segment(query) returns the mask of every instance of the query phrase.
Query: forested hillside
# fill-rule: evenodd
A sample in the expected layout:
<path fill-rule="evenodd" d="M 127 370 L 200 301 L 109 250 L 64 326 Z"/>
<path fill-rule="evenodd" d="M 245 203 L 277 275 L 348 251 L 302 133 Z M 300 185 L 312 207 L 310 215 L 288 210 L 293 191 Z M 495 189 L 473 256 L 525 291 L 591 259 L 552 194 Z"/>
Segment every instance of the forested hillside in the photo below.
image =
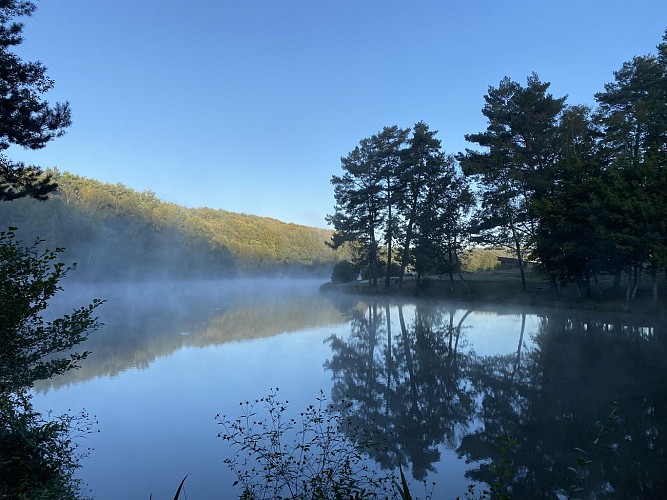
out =
<path fill-rule="evenodd" d="M 65 247 L 65 261 L 77 262 L 76 280 L 119 280 L 141 278 L 223 277 L 243 273 L 260 274 L 284 272 L 327 274 L 333 262 L 345 257 L 345 250 L 334 251 L 324 244 L 331 238 L 331 231 L 286 223 L 273 219 L 204 208 L 191 209 L 159 200 L 152 191 L 137 192 L 120 184 L 109 184 L 63 172 L 51 171 L 59 187 L 46 202 L 23 198 L 10 203 L 0 203 L 0 226 L 18 226 L 18 236 L 27 243 L 38 237 L 46 239 L 50 246 Z"/>

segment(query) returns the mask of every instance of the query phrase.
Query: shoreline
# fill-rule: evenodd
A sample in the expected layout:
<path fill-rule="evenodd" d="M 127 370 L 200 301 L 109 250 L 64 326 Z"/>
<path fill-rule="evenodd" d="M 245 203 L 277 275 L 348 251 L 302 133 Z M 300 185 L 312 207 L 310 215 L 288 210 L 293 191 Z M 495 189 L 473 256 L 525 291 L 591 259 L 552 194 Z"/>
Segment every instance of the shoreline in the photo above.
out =
<path fill-rule="evenodd" d="M 405 279 L 402 289 L 393 282 L 387 289 L 383 279 L 376 287 L 368 285 L 368 280 L 343 283 L 326 282 L 320 286 L 320 293 L 339 293 L 350 295 L 404 298 L 415 298 L 433 300 L 444 300 L 459 303 L 463 306 L 474 308 L 483 304 L 501 306 L 521 306 L 537 310 L 548 308 L 581 312 L 610 313 L 624 316 L 631 315 L 656 319 L 664 319 L 666 312 L 667 285 L 663 285 L 663 295 L 656 305 L 652 302 L 649 287 L 642 287 L 633 301 L 626 305 L 625 298 L 625 290 L 608 288 L 604 291 L 607 297 L 578 297 L 576 288 L 572 286 L 565 288 L 561 294 L 550 291 L 545 280 L 535 275 L 530 276 L 526 281 L 527 292 L 521 291 L 521 282 L 517 271 L 483 271 L 464 275 L 465 285 L 457 277 L 454 281 L 452 292 L 449 280 L 441 277 L 422 278 L 423 283 L 418 287 L 414 278 Z"/>

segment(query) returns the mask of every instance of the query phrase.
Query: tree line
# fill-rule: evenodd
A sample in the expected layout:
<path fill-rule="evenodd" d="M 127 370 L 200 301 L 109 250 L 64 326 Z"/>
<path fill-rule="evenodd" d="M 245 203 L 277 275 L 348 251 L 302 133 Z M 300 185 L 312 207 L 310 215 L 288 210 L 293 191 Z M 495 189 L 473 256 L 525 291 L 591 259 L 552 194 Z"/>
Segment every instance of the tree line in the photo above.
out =
<path fill-rule="evenodd" d="M 555 290 L 574 283 L 580 295 L 605 294 L 598 278 L 601 274 L 613 275 L 615 289 L 620 288 L 622 273 L 627 273 L 626 301 L 634 298 L 643 272 L 650 274 L 654 301 L 658 300 L 657 274 L 667 266 L 667 61 L 667 32 L 655 54 L 634 57 L 614 73 L 614 80 L 595 95 L 596 107 L 566 104 L 566 96 L 554 97 L 549 91 L 550 84 L 532 73 L 524 85 L 507 78 L 488 90 L 482 112 L 488 121 L 486 130 L 464 136 L 475 147 L 451 156 L 444 152 L 435 131 L 422 121 L 405 130 L 393 125 L 362 141 L 341 162 L 343 174 L 332 176 L 335 201 L 334 213 L 326 218 L 335 230 L 331 246 L 353 241 L 357 259 L 369 269 L 370 284 L 377 285 L 381 262 L 386 266 L 385 285 L 389 285 L 393 261 L 399 264 L 395 273 L 401 287 L 406 268 L 411 267 L 418 274 L 448 274 L 451 280 L 461 268 L 462 249 L 479 244 L 505 247 L 513 253 L 521 269 L 522 287 L 526 291 L 525 262 L 537 264 Z"/>

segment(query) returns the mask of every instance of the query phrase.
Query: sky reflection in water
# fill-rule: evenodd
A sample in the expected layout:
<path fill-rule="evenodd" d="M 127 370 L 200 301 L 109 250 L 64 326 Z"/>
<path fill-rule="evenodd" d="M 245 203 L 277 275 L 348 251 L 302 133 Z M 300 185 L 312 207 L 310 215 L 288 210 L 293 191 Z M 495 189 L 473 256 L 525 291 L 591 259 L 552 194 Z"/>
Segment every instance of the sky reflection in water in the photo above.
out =
<path fill-rule="evenodd" d="M 664 401 L 654 401 L 656 393 L 666 394 L 664 370 L 655 370 L 646 354 L 666 351 L 659 328 L 644 331 L 646 339 L 590 316 L 570 319 L 559 313 L 526 314 L 483 308 L 469 312 L 458 331 L 457 327 L 468 311 L 446 302 L 380 303 L 369 306 L 369 299 L 320 295 L 315 282 L 260 281 L 226 286 L 211 283 L 116 286 L 95 294 L 109 299 L 101 315 L 106 327 L 92 336 L 85 347 L 93 353 L 81 370 L 37 387 L 36 407 L 60 412 L 85 408 L 99 419 L 99 432 L 84 438 L 83 444 L 94 448 L 80 471 L 96 498 L 169 498 L 185 474 L 190 474 L 185 487 L 190 498 L 229 498 L 234 478 L 222 462 L 228 450 L 216 436 L 219 429 L 213 417 L 220 412 L 234 417 L 239 411 L 238 402 L 266 395 L 272 387 L 280 387 L 280 396 L 296 414 L 315 400 L 321 388 L 329 399 L 349 396 L 362 418 L 376 418 L 378 429 L 392 438 L 392 451 L 378 459 L 387 464 L 406 459 L 419 477 L 433 469 L 426 477 L 436 483 L 434 498 L 455 498 L 473 479 L 488 480 L 489 470 L 482 464 L 498 459 L 495 437 L 508 431 L 525 437 L 510 457 L 516 462 L 516 494 L 534 495 L 569 485 L 567 466 L 576 465 L 573 446 L 588 447 L 595 437 L 595 420 L 604 419 L 612 401 L 621 399 L 625 436 L 636 434 L 635 441 L 613 435 L 617 448 L 652 461 L 653 467 L 643 469 L 648 477 L 615 480 L 615 486 L 631 492 L 638 486 L 660 494 L 665 484 L 650 471 L 665 465 L 663 455 Z M 610 480 L 601 465 L 591 466 L 587 485 L 601 497 Z M 610 470 L 626 467 L 620 454 L 605 450 L 597 460 Z M 74 286 L 57 307 L 85 302 L 90 295 Z M 622 385 L 631 372 L 649 378 Z M 652 443 L 645 442 L 647 429 L 656 429 Z M 562 460 L 546 473 L 544 463 Z M 647 387 L 647 394 L 637 395 L 637 387 Z M 636 373 L 638 365 L 649 367 L 645 373 Z M 431 451 L 420 457 L 422 447 Z M 387 326 L 393 335 L 388 343 Z"/>

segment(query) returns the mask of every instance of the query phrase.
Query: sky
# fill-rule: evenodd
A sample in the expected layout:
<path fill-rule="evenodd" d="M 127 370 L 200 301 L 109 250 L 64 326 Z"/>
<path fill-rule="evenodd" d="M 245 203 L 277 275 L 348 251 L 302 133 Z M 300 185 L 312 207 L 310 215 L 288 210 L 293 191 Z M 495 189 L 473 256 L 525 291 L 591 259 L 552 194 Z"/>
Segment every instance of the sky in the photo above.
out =
<path fill-rule="evenodd" d="M 667 27 L 667 0 L 467 0 L 301 0 L 113 0 L 38 0 L 35 15 L 25 19 L 25 41 L 16 51 L 26 60 L 41 60 L 57 85 L 46 97 L 51 102 L 70 101 L 74 122 L 65 135 L 38 151 L 10 148 L 10 158 L 155 193 L 160 199 L 190 207 L 207 207 L 276 218 L 282 221 L 327 228 L 324 218 L 334 207 L 331 176 L 341 174 L 340 160 L 362 140 L 393 124 L 406 128 L 423 119 L 437 133 L 447 154 L 470 148 L 463 135 L 483 131 L 487 124 L 481 112 L 488 86 L 497 86 L 505 75 L 523 84 L 534 70 L 557 97 L 568 95 L 567 104 L 594 104 L 594 95 L 613 79 L 613 72 L 635 55 L 653 54 Z"/>

